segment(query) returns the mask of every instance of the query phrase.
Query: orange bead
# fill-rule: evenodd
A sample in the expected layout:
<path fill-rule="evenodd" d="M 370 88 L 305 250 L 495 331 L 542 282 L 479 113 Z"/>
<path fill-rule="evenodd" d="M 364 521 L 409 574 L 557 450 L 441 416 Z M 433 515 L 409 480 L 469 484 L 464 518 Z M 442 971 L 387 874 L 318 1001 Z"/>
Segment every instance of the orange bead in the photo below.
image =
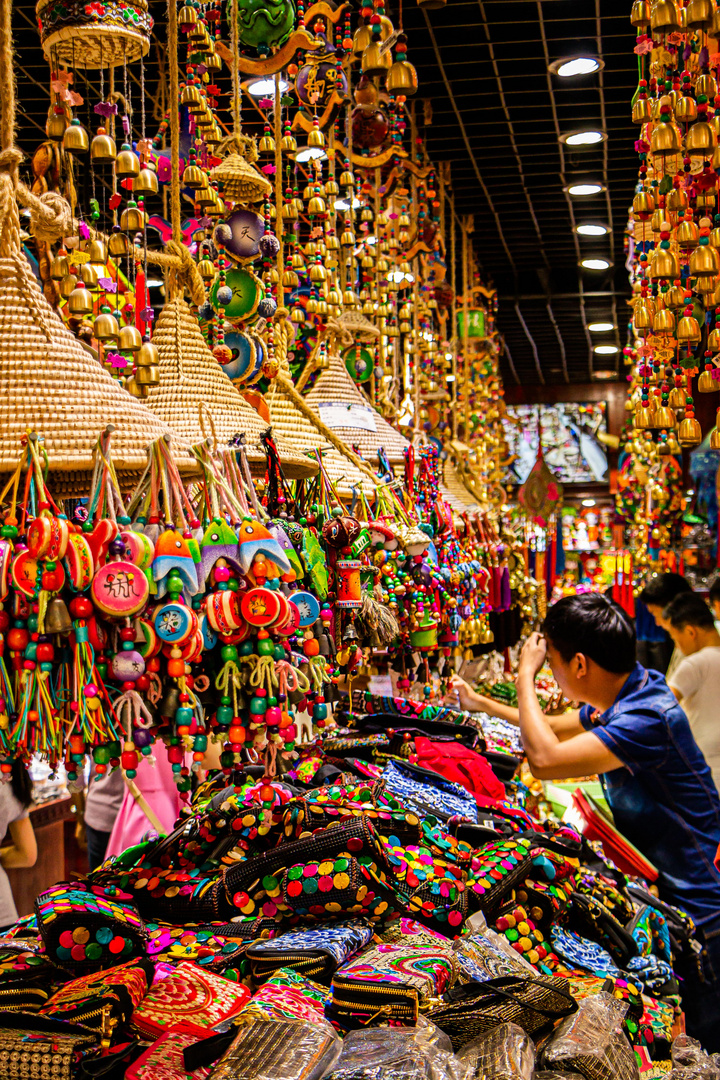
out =
<path fill-rule="evenodd" d="M 303 644 L 303 651 L 307 658 L 318 655 L 320 650 L 319 642 L 314 638 L 307 638 Z"/>
<path fill-rule="evenodd" d="M 232 743 L 242 744 L 246 738 L 246 732 L 244 728 L 239 726 L 232 726 L 228 731 L 228 740 Z"/>
<path fill-rule="evenodd" d="M 169 659 L 167 666 L 168 675 L 174 678 L 181 678 L 185 673 L 185 662 L 181 659 Z"/>

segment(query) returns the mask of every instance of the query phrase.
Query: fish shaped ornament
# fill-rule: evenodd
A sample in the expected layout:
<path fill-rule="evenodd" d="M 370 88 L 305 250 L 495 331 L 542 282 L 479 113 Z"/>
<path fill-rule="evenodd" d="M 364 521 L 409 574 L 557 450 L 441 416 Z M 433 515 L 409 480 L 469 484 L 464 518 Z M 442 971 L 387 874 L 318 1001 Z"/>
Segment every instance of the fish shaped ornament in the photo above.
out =
<path fill-rule="evenodd" d="M 288 557 L 278 541 L 264 525 L 247 516 L 241 523 L 238 532 L 238 558 L 244 574 L 252 579 L 256 583 L 292 573 L 292 566 Z"/>
<path fill-rule="evenodd" d="M 203 589 L 216 563 L 221 558 L 238 573 L 243 573 L 243 567 L 239 559 L 238 542 L 238 537 L 234 528 L 221 518 L 217 516 L 205 529 L 200 545 L 201 559 L 198 569 L 198 577 L 201 589 Z"/>
<path fill-rule="evenodd" d="M 287 557 L 295 574 L 295 581 L 301 581 L 305 572 L 299 555 L 288 535 L 280 522 L 271 522 L 269 525 L 269 530 L 271 534 L 277 541 Z"/>
<path fill-rule="evenodd" d="M 197 569 L 190 546 L 186 538 L 177 530 L 169 528 L 159 535 L 155 548 L 155 554 L 152 565 L 153 578 L 157 585 L 157 597 L 163 597 L 168 591 L 175 592 L 185 591 L 190 597 L 200 591 Z"/>

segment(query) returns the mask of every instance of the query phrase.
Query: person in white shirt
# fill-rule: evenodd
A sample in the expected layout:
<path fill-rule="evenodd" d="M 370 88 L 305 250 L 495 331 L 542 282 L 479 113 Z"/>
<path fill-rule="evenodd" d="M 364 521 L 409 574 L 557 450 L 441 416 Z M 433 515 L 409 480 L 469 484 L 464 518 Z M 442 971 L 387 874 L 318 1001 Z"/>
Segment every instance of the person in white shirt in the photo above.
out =
<path fill-rule="evenodd" d="M 687 716 L 693 735 L 711 770 L 716 787 L 720 790 L 720 637 L 710 609 L 702 598 L 692 592 L 677 595 L 664 610 L 663 617 L 675 644 L 684 656 L 668 679 L 668 683 Z"/>
<path fill-rule="evenodd" d="M 652 575 L 645 585 L 640 594 L 640 598 L 654 618 L 657 625 L 668 633 L 670 629 L 664 617 L 664 610 L 677 595 L 692 594 L 691 584 L 681 575 L 671 571 Z M 676 645 L 665 672 L 666 679 L 669 685 L 673 673 L 682 659 L 682 652 Z"/>
<path fill-rule="evenodd" d="M 709 590 L 709 603 L 714 615 L 716 629 L 720 630 L 720 575 L 713 582 Z"/>

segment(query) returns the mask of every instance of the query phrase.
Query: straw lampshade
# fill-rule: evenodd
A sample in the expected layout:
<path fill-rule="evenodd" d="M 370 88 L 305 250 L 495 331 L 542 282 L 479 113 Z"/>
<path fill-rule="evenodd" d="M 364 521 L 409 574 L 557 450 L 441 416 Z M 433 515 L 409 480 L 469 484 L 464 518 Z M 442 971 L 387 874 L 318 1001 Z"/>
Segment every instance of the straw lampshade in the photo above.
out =
<path fill-rule="evenodd" d="M 86 494 L 93 467 L 93 448 L 106 425 L 113 425 L 113 459 L 121 483 L 128 485 L 146 468 L 148 444 L 171 433 L 167 425 L 125 390 L 74 337 L 45 298 L 22 250 L 18 213 L 12 171 L 21 154 L 8 149 L 0 163 L 0 474 L 14 470 L 21 450 L 20 440 L 33 430 L 42 439 L 53 475 L 52 490 L 57 495 Z M 197 471 L 188 457 L 178 463 Z"/>
<path fill-rule="evenodd" d="M 250 464 L 265 469 L 265 457 L 258 440 L 268 426 L 259 415 L 240 395 L 207 346 L 196 319 L 184 299 L 177 295 L 167 303 L 157 321 L 153 338 L 159 354 L 159 385 L 151 390 L 146 400 L 147 406 L 171 428 L 184 442 L 193 445 L 201 443 L 208 435 L 202 423 L 201 409 L 210 416 L 216 437 L 221 444 L 227 444 L 239 434 L 245 434 Z M 292 444 L 279 437 L 276 441 L 284 471 L 289 478 L 301 478 L 313 475 L 318 471 L 318 466 L 296 450 Z"/>
<path fill-rule="evenodd" d="M 255 203 L 270 193 L 273 185 L 251 164 L 257 159 L 257 151 L 253 140 L 247 136 L 233 135 L 223 140 L 218 148 L 218 155 L 227 154 L 219 165 L 215 166 L 210 173 L 211 179 L 219 183 L 224 197 L 240 203 Z"/>
<path fill-rule="evenodd" d="M 447 491 L 452 507 L 462 512 L 479 507 L 478 500 L 465 485 L 453 461 L 448 456 L 443 465 L 443 479 L 441 490 Z"/>

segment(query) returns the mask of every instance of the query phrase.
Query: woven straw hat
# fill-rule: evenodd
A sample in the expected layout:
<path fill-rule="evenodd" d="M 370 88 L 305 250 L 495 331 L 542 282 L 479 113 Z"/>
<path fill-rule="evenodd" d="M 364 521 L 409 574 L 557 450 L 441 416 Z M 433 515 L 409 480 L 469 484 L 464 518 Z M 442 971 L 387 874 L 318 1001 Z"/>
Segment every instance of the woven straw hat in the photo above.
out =
<path fill-rule="evenodd" d="M 177 296 L 166 304 L 156 323 L 153 340 L 158 349 L 160 382 L 158 387 L 151 389 L 147 399 L 147 406 L 169 426 L 187 445 L 200 444 L 208 435 L 200 414 L 201 408 L 209 414 L 216 437 L 221 444 L 228 444 L 237 434 L 245 434 L 249 461 L 265 470 L 265 457 L 258 440 L 267 427 L 260 416 L 241 396 L 210 351 L 203 337 L 196 319 L 184 299 Z M 315 465 L 280 439 L 277 444 L 284 470 L 290 478 L 308 477 L 318 472 Z"/>
<path fill-rule="evenodd" d="M 233 135 L 223 140 L 218 147 L 218 155 L 227 154 L 222 162 L 211 170 L 211 178 L 221 184 L 223 196 L 234 201 L 253 203 L 265 197 L 272 189 L 272 185 L 252 164 L 257 158 L 257 151 L 253 140 L 247 136 Z"/>
<path fill-rule="evenodd" d="M 340 328 L 347 331 L 355 338 L 360 338 L 364 336 L 376 338 L 380 336 L 380 329 L 373 323 L 361 312 L 351 308 L 350 310 L 344 311 L 337 321 Z"/>
<path fill-rule="evenodd" d="M 383 448 L 391 465 L 401 465 L 405 462 L 404 453 L 409 445 L 408 441 L 375 410 L 371 408 L 367 398 L 352 380 L 341 357 L 331 351 L 328 368 L 323 371 L 307 396 L 307 402 L 323 416 L 322 405 L 331 403 L 343 405 L 348 408 L 348 416 L 352 415 L 352 406 L 359 406 L 364 410 L 361 416 L 373 430 L 367 430 L 363 427 L 333 423 L 332 430 L 350 446 L 357 446 L 362 455 L 374 464 L 379 448 Z"/>
<path fill-rule="evenodd" d="M 93 467 L 93 448 L 106 425 L 113 425 L 113 460 L 122 484 L 129 486 L 147 466 L 147 447 L 152 441 L 170 434 L 170 429 L 142 403 L 129 395 L 81 345 L 46 301 L 21 247 L 18 209 L 10 171 L 20 156 L 17 151 L 4 151 L 0 159 L 0 474 L 14 470 L 21 450 L 20 440 L 32 429 L 42 439 L 53 475 L 51 489 L 56 495 L 86 494 Z M 181 459 L 178 464 L 196 469 L 189 459 Z"/>

